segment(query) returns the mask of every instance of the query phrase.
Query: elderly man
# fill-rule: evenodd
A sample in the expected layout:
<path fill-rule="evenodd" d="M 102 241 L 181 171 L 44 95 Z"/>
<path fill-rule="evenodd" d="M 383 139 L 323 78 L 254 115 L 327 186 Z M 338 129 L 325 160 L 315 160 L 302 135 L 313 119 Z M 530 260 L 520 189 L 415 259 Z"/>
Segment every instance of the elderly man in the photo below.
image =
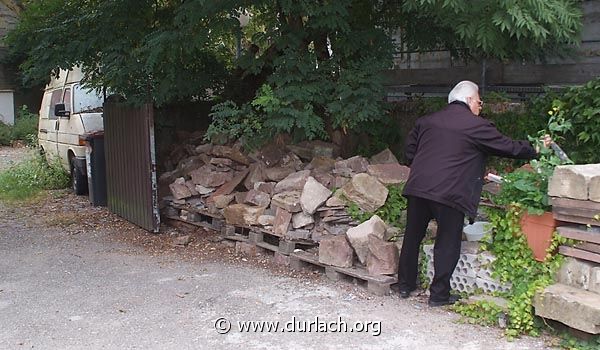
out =
<path fill-rule="evenodd" d="M 452 304 L 457 301 L 456 297 L 450 295 L 450 280 L 459 258 L 465 214 L 471 221 L 475 218 L 482 188 L 485 166 L 488 155 L 493 155 L 513 158 L 530 159 L 536 157 L 536 151 L 528 141 L 515 141 L 501 134 L 490 121 L 479 117 L 483 104 L 480 98 L 477 85 L 469 81 L 461 81 L 450 91 L 448 98 L 448 105 L 442 110 L 418 119 L 407 140 L 405 150 L 407 162 L 411 169 L 403 194 L 408 199 L 407 224 L 399 263 L 398 284 L 401 297 L 407 298 L 416 287 L 419 249 L 430 220 L 435 218 L 438 226 L 434 248 L 434 276 L 430 286 L 429 305 L 433 307 Z"/>

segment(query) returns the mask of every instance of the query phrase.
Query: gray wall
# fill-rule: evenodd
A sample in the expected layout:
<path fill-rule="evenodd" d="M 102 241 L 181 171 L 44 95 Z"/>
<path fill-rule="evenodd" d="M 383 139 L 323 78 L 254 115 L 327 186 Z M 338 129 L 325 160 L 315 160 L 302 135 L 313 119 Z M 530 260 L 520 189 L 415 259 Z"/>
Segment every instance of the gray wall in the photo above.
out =
<path fill-rule="evenodd" d="M 436 87 L 444 87 L 443 92 L 448 87 L 463 79 L 472 80 L 480 84 L 485 80 L 485 84 L 489 86 L 513 86 L 515 90 L 528 91 L 521 86 L 575 85 L 581 84 L 594 78 L 600 76 L 600 0 L 589 0 L 582 3 L 584 14 L 584 24 L 582 34 L 582 42 L 574 57 L 569 59 L 549 58 L 545 62 L 529 63 L 514 62 L 507 64 L 503 64 L 497 61 L 475 62 L 466 63 L 459 59 L 453 59 L 447 51 L 422 53 L 398 54 L 395 60 L 395 66 L 390 75 L 389 85 L 392 91 L 417 92 L 422 88 L 410 87 L 410 85 L 429 86 L 429 92 L 436 91 Z"/>

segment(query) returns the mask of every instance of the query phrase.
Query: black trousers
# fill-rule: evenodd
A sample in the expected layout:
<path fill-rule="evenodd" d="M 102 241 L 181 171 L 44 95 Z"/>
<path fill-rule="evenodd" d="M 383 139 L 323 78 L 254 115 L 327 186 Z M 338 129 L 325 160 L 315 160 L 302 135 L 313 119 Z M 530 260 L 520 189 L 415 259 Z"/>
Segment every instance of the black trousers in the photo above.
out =
<path fill-rule="evenodd" d="M 430 286 L 430 301 L 443 301 L 449 299 L 450 285 L 450 279 L 459 259 L 464 219 L 464 213 L 446 205 L 426 199 L 410 196 L 408 200 L 407 215 L 407 224 L 400 256 L 398 278 L 400 289 L 410 291 L 415 290 L 418 270 L 418 260 L 421 243 L 425 235 L 428 224 L 431 219 L 435 219 L 438 226 L 434 248 L 434 277 Z"/>

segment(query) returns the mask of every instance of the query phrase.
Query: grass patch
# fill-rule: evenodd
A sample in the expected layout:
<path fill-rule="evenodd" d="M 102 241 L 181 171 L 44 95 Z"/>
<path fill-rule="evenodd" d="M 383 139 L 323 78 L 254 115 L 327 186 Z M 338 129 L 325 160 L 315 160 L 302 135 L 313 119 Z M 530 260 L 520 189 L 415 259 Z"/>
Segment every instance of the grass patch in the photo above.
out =
<path fill-rule="evenodd" d="M 23 106 L 18 112 L 14 125 L 8 125 L 0 122 L 0 145 L 12 145 L 15 141 L 19 140 L 23 141 L 27 145 L 31 147 L 37 146 L 38 115 L 33 113 L 29 112 L 27 106 Z"/>
<path fill-rule="evenodd" d="M 44 160 L 40 154 L 14 165 L 0 174 L 0 200 L 9 201 L 20 201 L 28 199 L 38 195 L 41 191 L 65 188 L 69 185 L 70 178 L 67 172 L 63 169 L 58 160 L 48 163 Z"/>

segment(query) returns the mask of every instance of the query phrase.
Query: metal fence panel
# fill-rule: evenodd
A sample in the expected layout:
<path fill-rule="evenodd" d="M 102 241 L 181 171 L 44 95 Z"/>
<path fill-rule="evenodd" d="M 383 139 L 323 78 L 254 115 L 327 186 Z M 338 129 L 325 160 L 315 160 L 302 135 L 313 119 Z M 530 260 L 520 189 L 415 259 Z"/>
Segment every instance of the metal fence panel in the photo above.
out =
<path fill-rule="evenodd" d="M 158 232 L 160 221 L 158 207 L 154 137 L 153 107 L 150 103 L 140 107 L 133 107 L 114 102 L 106 102 L 104 106 L 104 122 L 108 207 L 110 211 L 149 231 Z"/>

